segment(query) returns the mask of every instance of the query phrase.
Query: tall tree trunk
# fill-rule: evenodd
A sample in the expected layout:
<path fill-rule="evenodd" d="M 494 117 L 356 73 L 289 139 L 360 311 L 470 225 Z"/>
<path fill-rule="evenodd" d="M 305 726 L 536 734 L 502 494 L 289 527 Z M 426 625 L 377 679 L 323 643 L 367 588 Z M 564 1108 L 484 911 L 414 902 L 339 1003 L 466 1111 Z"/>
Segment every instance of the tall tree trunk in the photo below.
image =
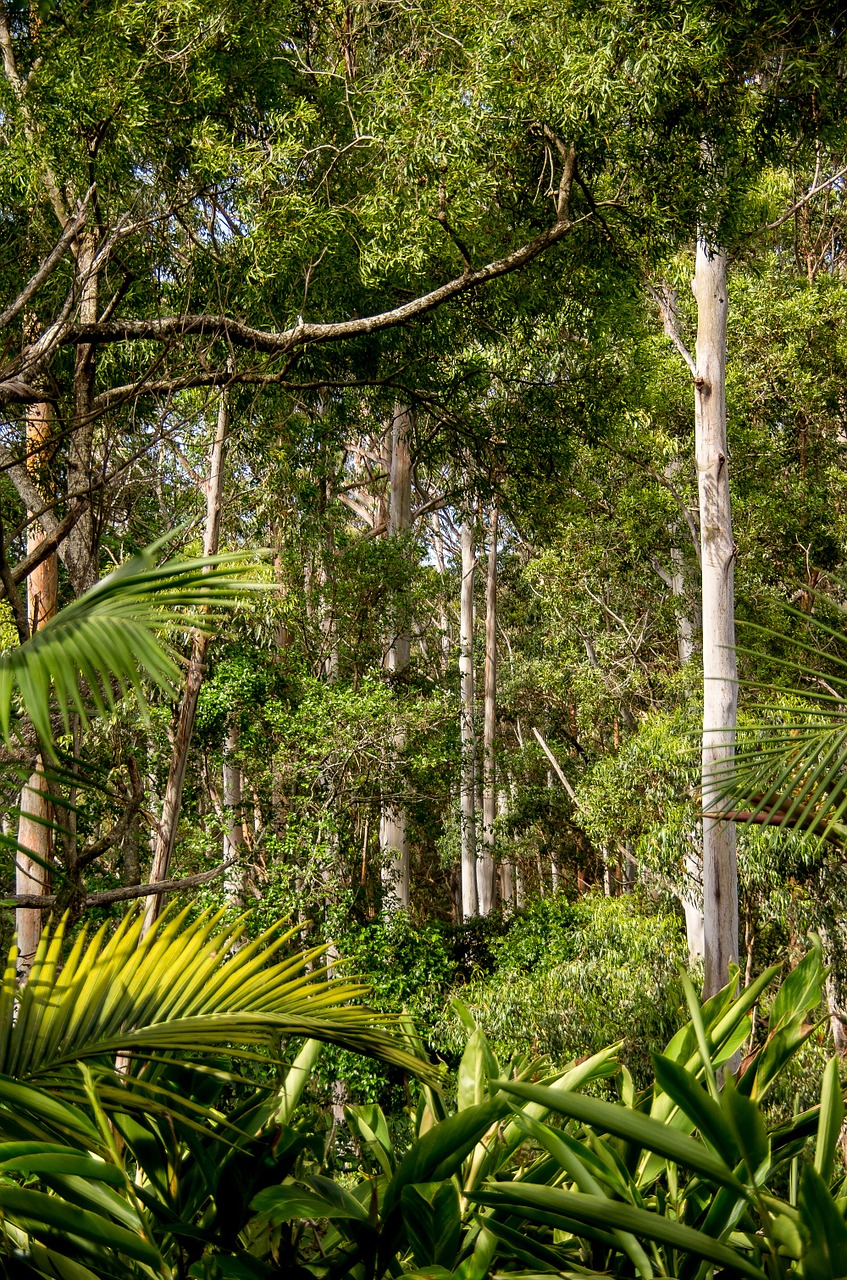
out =
<path fill-rule="evenodd" d="M 432 515 L 431 524 L 433 536 L 432 541 L 433 552 L 440 579 L 440 586 L 438 606 L 438 614 L 441 648 L 441 661 L 442 669 L 445 673 L 449 665 L 451 645 L 450 625 L 444 595 L 445 562 L 443 538 L 439 514 L 436 510 Z"/>
<path fill-rule="evenodd" d="M 379 833 L 380 843 L 384 909 L 390 914 L 399 909 L 409 909 L 410 869 L 407 813 L 405 805 L 395 796 L 383 800 Z M 411 491 L 410 412 L 405 406 L 396 405 L 392 422 L 388 537 L 401 538 L 407 535 L 411 524 Z M 387 670 L 395 680 L 402 677 L 409 668 L 411 647 L 407 608 L 403 600 L 395 603 L 391 619 L 392 638 L 386 657 Z M 400 730 L 393 737 L 394 754 L 399 757 L 405 743 L 405 734 Z"/>
<path fill-rule="evenodd" d="M 73 386 L 73 426 L 68 449 L 67 488 L 69 501 L 86 492 L 92 482 L 94 469 L 95 417 L 93 410 L 94 385 L 97 347 L 92 344 L 80 344 L 76 350 Z M 64 547 L 64 561 L 74 593 L 80 595 L 98 580 L 98 530 L 94 512 L 89 505 L 69 534 Z M 98 317 L 99 278 L 95 266 L 97 247 L 96 233 L 88 230 L 80 238 L 76 259 L 76 271 L 79 294 L 79 318 L 81 323 L 95 323 Z"/>
<path fill-rule="evenodd" d="M 209 641 L 208 633 L 197 630 L 193 634 L 186 684 L 173 742 L 171 758 L 150 877 L 151 883 L 167 879 L 178 827 L 184 782 L 200 691 L 205 673 L 205 662 Z M 224 466 L 229 426 L 229 409 L 226 391 L 221 391 L 215 432 L 210 452 L 208 477 L 205 484 L 206 496 L 206 518 L 204 534 L 204 556 L 217 555 L 219 543 Z M 145 933 L 161 914 L 165 894 L 148 896 L 145 914 Z"/>
<path fill-rule="evenodd" d="M 705 927 L 703 900 L 703 861 L 698 839 L 694 838 L 686 843 L 683 864 L 684 880 L 682 898 L 686 924 L 686 935 L 690 962 L 695 963 L 704 961 Z M 680 667 L 685 669 L 693 657 L 694 647 L 692 622 L 686 600 L 686 587 L 685 558 L 680 546 L 671 547 L 670 557 L 671 561 L 670 588 L 676 602 L 677 644 Z M 674 459 L 665 471 L 668 479 L 672 484 L 680 468 L 679 459 Z M 670 532 L 675 535 L 679 527 L 675 523 Z"/>
<path fill-rule="evenodd" d="M 496 715 L 497 643 L 496 631 L 497 619 L 497 566 L 498 510 L 495 503 L 491 510 L 489 524 L 489 543 L 486 588 L 486 606 L 484 692 L 482 829 L 481 853 L 478 871 L 479 905 L 480 915 L 487 916 L 495 909 L 497 880 L 495 833 L 496 809 L 496 773 L 495 750 Z"/>
<path fill-rule="evenodd" d="M 515 899 L 515 885 L 514 864 L 511 857 L 502 857 L 499 864 L 500 872 L 500 892 L 504 912 L 509 913 L 514 909 Z M 508 810 L 508 796 L 504 787 L 500 787 L 497 794 L 497 812 L 499 817 L 504 818 Z"/>
<path fill-rule="evenodd" d="M 231 717 L 228 724 L 223 756 L 222 775 L 222 797 L 224 810 L 223 861 L 234 863 L 225 874 L 224 885 L 225 898 L 229 906 L 239 909 L 244 908 L 244 869 L 241 861 L 244 850 L 243 802 L 241 769 L 237 757 L 239 742 L 238 728 L 235 719 Z"/>
<path fill-rule="evenodd" d="M 695 450 L 699 492 L 701 556 L 704 696 L 702 759 L 705 997 L 713 995 L 728 979 L 728 966 L 738 959 L 738 901 L 735 824 L 720 817 L 720 780 L 733 759 L 737 712 L 737 676 L 734 619 L 734 572 L 735 548 L 732 532 L 727 451 L 725 384 L 726 364 L 727 264 L 725 251 L 698 238 L 693 287 L 698 309 L 695 385 Z"/>
<path fill-rule="evenodd" d="M 35 769 L 22 791 L 17 839 L 19 844 L 33 853 L 33 857 L 19 852 L 16 857 L 16 893 L 45 895 L 50 889 L 49 865 L 53 854 L 52 832 L 48 824 L 51 816 L 48 787 L 42 772 L 43 760 L 38 756 Z M 58 564 L 55 553 L 46 558 L 27 579 L 27 616 L 29 629 L 32 635 L 55 615 L 58 605 Z M 30 405 L 26 411 L 26 443 L 27 465 L 39 494 L 47 500 L 40 473 L 44 464 L 43 454 L 50 442 L 52 415 L 49 402 Z M 19 951 L 19 969 L 22 974 L 29 971 L 42 931 L 42 911 L 36 908 L 16 908 L 16 929 Z M 30 518 L 27 531 L 27 552 L 33 551 L 45 535 L 37 520 Z"/>
<path fill-rule="evenodd" d="M 463 919 L 471 919 L 478 911 L 475 791 L 476 765 L 476 742 L 474 720 L 475 707 L 473 645 L 474 635 L 474 583 L 476 564 L 475 535 L 471 510 L 465 510 L 460 533 L 461 557 L 460 634 L 460 684 L 461 787 L 460 792 L 461 820 L 461 878 Z"/>

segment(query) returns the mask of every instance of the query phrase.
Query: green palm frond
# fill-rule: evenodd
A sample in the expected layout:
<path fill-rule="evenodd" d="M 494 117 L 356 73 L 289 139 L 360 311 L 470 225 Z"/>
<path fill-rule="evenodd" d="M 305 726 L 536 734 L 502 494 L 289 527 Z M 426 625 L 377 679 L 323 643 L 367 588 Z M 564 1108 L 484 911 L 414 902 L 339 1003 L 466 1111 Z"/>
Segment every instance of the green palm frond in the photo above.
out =
<path fill-rule="evenodd" d="M 786 673 L 790 684 L 769 686 L 762 691 L 762 698 L 749 708 L 756 723 L 754 728 L 741 730 L 734 760 L 729 762 L 719 784 L 719 802 L 737 821 L 778 827 L 843 845 L 847 839 L 847 662 L 829 649 L 806 643 L 804 659 L 767 658 Z M 844 640 L 847 629 L 847 610 L 844 630 L 788 610 L 828 642 Z M 747 624 L 747 628 L 767 640 L 787 644 L 787 637 L 768 628 Z M 739 648 L 740 652 L 760 658 L 754 650 Z"/>
<path fill-rule="evenodd" d="M 306 972 L 305 966 L 317 962 L 321 948 L 290 956 L 285 948 L 296 930 L 276 926 L 238 948 L 232 947 L 243 931 L 243 921 L 225 925 L 222 912 L 207 912 L 189 923 L 186 911 L 166 913 L 156 927 L 143 937 L 143 911 L 132 911 L 110 935 L 105 924 L 91 939 L 83 929 L 62 962 L 63 925 L 44 932 L 25 987 L 19 991 L 16 980 L 16 947 L 11 949 L 0 989 L 0 1074 L 41 1086 L 54 1084 L 73 1093 L 76 1063 L 87 1061 L 110 1063 L 116 1053 L 125 1053 L 140 1061 L 164 1053 L 173 1059 L 220 1051 L 222 1044 L 232 1056 L 252 1057 L 258 1048 L 275 1055 L 281 1037 L 294 1036 L 326 1041 L 382 1060 L 435 1082 L 440 1073 L 403 1041 L 397 1019 L 375 1013 L 357 1003 L 368 989 L 358 981 Z"/>
<path fill-rule="evenodd" d="M 142 679 L 147 679 L 165 691 L 171 691 L 180 675 L 177 661 L 162 633 L 167 628 L 184 633 L 193 628 L 209 628 L 248 591 L 264 588 L 251 574 L 256 565 L 243 552 L 155 564 L 161 540 L 121 566 L 78 599 L 65 607 L 24 645 L 0 655 L 0 729 L 10 747 L 16 694 L 43 743 L 52 750 L 51 711 L 57 707 L 67 732 L 73 711 L 86 723 L 91 710 L 103 714 L 127 693 L 134 694 L 143 712 Z"/>

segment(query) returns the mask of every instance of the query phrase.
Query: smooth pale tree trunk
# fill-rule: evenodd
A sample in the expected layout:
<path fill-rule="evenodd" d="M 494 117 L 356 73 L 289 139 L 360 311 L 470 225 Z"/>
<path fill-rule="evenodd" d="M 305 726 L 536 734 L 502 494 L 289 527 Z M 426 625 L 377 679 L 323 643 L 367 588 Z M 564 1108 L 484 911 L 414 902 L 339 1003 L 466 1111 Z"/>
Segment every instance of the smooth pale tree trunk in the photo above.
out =
<path fill-rule="evenodd" d="M 693 287 L 698 311 L 695 382 L 695 453 L 699 487 L 704 697 L 702 756 L 704 935 L 705 966 L 704 995 L 708 998 L 728 982 L 728 966 L 738 960 L 738 898 L 735 824 L 721 817 L 720 782 L 733 758 L 737 715 L 737 677 L 734 618 L 734 564 L 736 550 L 732 533 L 727 450 L 725 385 L 726 373 L 727 266 L 725 250 L 698 239 Z"/>
<path fill-rule="evenodd" d="M 442 670 L 446 672 L 449 665 L 451 646 L 450 624 L 445 603 L 443 587 L 445 575 L 445 562 L 443 536 L 439 513 L 434 511 L 431 519 L 433 552 L 441 581 L 442 589 L 439 594 L 438 611 L 438 618 L 441 646 L 441 660 Z"/>
<path fill-rule="evenodd" d="M 686 925 L 686 935 L 690 961 L 695 964 L 703 961 L 705 946 L 705 926 L 703 900 L 703 859 L 697 838 L 687 841 L 683 862 L 684 872 L 683 903 Z M 690 663 L 694 650 L 692 621 L 686 603 L 686 584 L 685 559 L 681 547 L 672 547 L 670 554 L 671 563 L 670 588 L 676 602 L 677 645 L 680 666 L 683 670 Z M 672 483 L 681 466 L 676 458 L 665 472 Z M 670 532 L 676 533 L 676 526 Z"/>
<path fill-rule="evenodd" d="M 399 909 L 408 909 L 410 893 L 410 859 L 407 812 L 404 804 L 395 796 L 383 800 L 379 832 L 383 889 L 383 908 L 389 915 Z M 398 405 L 394 411 L 391 436 L 390 483 L 388 537 L 401 538 L 407 535 L 411 525 L 412 490 L 411 486 L 410 415 L 408 408 Z M 409 667 L 411 652 L 411 641 L 406 607 L 401 602 L 392 612 L 392 638 L 386 657 L 386 668 L 394 678 L 402 677 Z M 401 730 L 394 735 L 394 750 L 398 757 L 405 743 L 405 734 Z"/>
<path fill-rule="evenodd" d="M 515 869 L 511 858 L 502 858 L 499 863 L 501 900 L 504 912 L 509 913 L 514 909 L 515 901 Z M 498 790 L 497 799 L 497 814 L 501 819 L 505 817 L 508 811 L 508 796 L 506 790 L 502 787 Z"/>
<path fill-rule="evenodd" d="M 208 633 L 197 630 L 193 635 L 186 683 L 175 732 L 167 782 L 162 805 L 162 814 L 157 833 L 150 877 L 151 884 L 167 879 L 178 828 L 184 783 L 200 691 L 204 677 L 209 638 Z M 205 484 L 206 498 L 206 517 L 204 533 L 204 556 L 216 555 L 219 547 L 224 466 L 230 418 L 226 392 L 221 392 L 215 432 L 210 451 L 208 477 Z M 145 912 L 144 932 L 148 930 L 158 918 L 164 905 L 162 893 L 148 896 Z"/>
<path fill-rule="evenodd" d="M 34 858 L 19 852 L 16 856 L 16 893 L 44 895 L 50 891 L 49 865 L 53 854 L 52 832 L 48 824 L 51 816 L 48 788 L 42 773 L 43 760 L 39 757 L 34 771 L 22 791 L 17 839 L 19 844 L 33 853 Z M 27 580 L 27 621 L 32 635 L 56 614 L 58 604 L 58 564 L 56 554 L 51 554 L 37 567 Z M 39 492 L 43 494 L 39 475 L 44 451 L 50 443 L 52 415 L 50 403 L 43 402 L 30 405 L 26 411 L 27 468 L 32 474 Z M 18 968 L 21 973 L 28 973 L 42 932 L 43 914 L 38 908 L 17 908 L 16 913 L 16 929 L 19 952 Z M 38 546 L 45 534 L 37 520 L 30 519 L 27 531 L 27 552 L 31 552 Z"/>
<path fill-rule="evenodd" d="M 473 519 L 470 511 L 465 511 L 460 534 L 461 558 L 460 632 L 460 717 L 461 763 L 460 805 L 461 815 L 461 867 L 462 917 L 466 920 L 476 916 L 478 909 L 475 787 L 476 771 L 476 741 L 474 721 L 475 702 L 473 649 L 474 629 L 474 584 L 476 565 L 475 537 Z"/>
<path fill-rule="evenodd" d="M 495 826 L 497 805 L 495 748 L 497 669 L 497 564 L 498 508 L 493 504 L 489 521 L 489 542 L 486 587 L 486 615 L 485 638 L 483 757 L 482 820 L 482 836 L 478 875 L 479 913 L 485 917 L 495 909 L 497 881 Z"/>
<path fill-rule="evenodd" d="M 223 861 L 234 863 L 225 873 L 224 884 L 224 893 L 227 905 L 241 910 L 245 905 L 244 890 L 244 870 L 242 862 L 245 842 L 244 837 L 242 779 L 241 769 L 237 757 L 239 743 L 237 723 L 231 718 L 228 727 L 223 756 L 222 777 L 222 796 L 225 826 L 223 837 Z"/>

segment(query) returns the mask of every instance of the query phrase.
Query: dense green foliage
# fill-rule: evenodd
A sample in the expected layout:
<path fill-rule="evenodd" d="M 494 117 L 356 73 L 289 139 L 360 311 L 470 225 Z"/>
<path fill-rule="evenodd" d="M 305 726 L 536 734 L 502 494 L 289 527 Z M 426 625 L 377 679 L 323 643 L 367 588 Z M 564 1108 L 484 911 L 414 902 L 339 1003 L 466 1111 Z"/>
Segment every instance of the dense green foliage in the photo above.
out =
<path fill-rule="evenodd" d="M 0 849 L 6 857 L 0 925 L 10 958 L 0 993 L 0 1270 L 55 1280 L 227 1280 L 576 1275 L 844 1279 L 845 1195 L 836 1133 L 843 1119 L 837 1055 L 847 1052 L 845 621 L 847 566 L 847 27 L 842 5 L 501 1 L 400 0 L 0 0 Z M 694 404 L 717 388 L 703 374 L 704 302 L 689 289 L 696 245 L 727 252 L 726 446 L 715 468 L 728 467 L 742 699 L 738 757 L 725 772 L 723 800 L 738 831 L 738 983 L 699 1006 L 701 914 L 717 907 L 703 880 L 704 831 L 715 818 L 699 755 L 708 610 L 700 575 L 713 515 L 693 446 Z M 164 882 L 192 895 L 155 925 Z"/>

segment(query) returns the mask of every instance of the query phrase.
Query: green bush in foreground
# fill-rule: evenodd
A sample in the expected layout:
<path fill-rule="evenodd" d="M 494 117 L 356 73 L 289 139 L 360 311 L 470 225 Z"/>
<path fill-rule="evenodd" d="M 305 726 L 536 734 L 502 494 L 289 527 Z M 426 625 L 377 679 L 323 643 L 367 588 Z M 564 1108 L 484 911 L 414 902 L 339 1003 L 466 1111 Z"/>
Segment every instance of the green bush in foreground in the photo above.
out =
<path fill-rule="evenodd" d="M 384 1117 L 377 1107 L 348 1108 L 348 1122 L 361 1144 L 365 1170 L 342 1185 L 305 1160 L 293 1177 L 258 1194 L 246 1238 L 253 1253 L 285 1262 L 286 1274 L 322 1279 L 381 1280 L 382 1276 L 482 1280 L 489 1276 L 670 1277 L 686 1280 L 751 1277 L 755 1280 L 838 1280 L 845 1275 L 847 1190 L 842 1172 L 834 1172 L 844 1110 L 836 1059 L 825 1070 L 820 1105 L 786 1123 L 769 1125 L 761 1104 L 814 1029 L 807 1017 L 820 1005 L 824 973 L 818 946 L 786 979 L 773 1001 L 765 1040 L 736 1079 L 728 1068 L 750 1032 L 750 1013 L 778 972 L 774 966 L 736 998 L 733 984 L 701 1007 L 684 979 L 692 1019 L 654 1059 L 654 1081 L 640 1093 L 612 1049 L 545 1079 L 532 1081 L 544 1064 L 517 1060 L 502 1069 L 480 1031 L 473 1034 L 460 1065 L 456 1114 L 446 1116 L 438 1096 L 426 1089 L 416 1115 L 416 1137 L 404 1154 L 395 1153 Z M 585 1095 L 583 1086 L 615 1074 L 618 1102 Z"/>

